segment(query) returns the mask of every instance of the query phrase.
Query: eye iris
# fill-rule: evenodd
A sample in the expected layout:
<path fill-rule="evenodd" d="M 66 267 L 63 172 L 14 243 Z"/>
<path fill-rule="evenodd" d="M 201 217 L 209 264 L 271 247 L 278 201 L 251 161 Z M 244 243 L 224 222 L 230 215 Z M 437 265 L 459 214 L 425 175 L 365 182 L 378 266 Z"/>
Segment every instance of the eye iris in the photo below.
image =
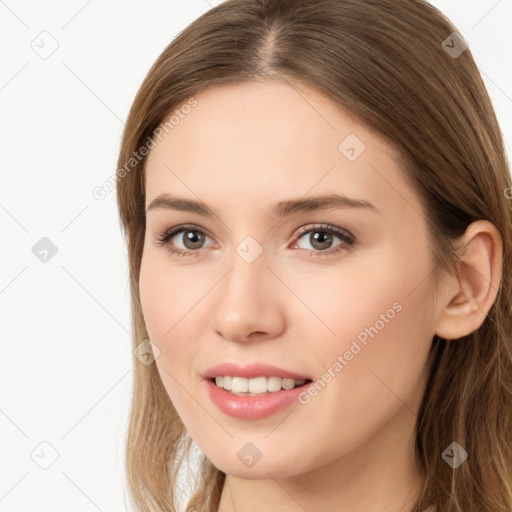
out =
<path fill-rule="evenodd" d="M 332 243 L 332 239 L 333 235 L 325 232 L 318 231 L 316 232 L 312 232 L 310 236 L 310 241 L 313 247 L 320 250 L 323 249 L 328 248 L 331 243 Z M 318 243 L 320 243 L 320 247 L 315 246 Z"/>
<path fill-rule="evenodd" d="M 204 239 L 203 235 L 196 231 L 184 231 L 184 245 L 189 249 L 196 249 L 200 247 Z M 192 246 L 187 245 L 190 241 L 192 244 Z M 194 240 L 194 239 L 198 239 L 199 240 Z"/>

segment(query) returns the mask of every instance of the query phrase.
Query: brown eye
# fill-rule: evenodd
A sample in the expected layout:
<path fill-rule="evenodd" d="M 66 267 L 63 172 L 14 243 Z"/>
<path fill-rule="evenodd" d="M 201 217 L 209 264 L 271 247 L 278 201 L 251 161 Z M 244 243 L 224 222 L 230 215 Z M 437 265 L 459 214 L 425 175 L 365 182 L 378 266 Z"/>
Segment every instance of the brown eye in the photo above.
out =
<path fill-rule="evenodd" d="M 193 226 L 176 226 L 167 230 L 161 234 L 156 243 L 159 245 L 165 245 L 171 253 L 174 253 L 178 255 L 196 255 L 204 246 L 205 239 L 210 237 L 200 229 Z"/>
<path fill-rule="evenodd" d="M 349 249 L 353 247 L 356 241 L 355 237 L 348 232 L 334 226 L 325 225 L 309 228 L 302 228 L 296 236 L 297 240 L 293 247 L 309 251 L 313 255 L 331 255 L 340 251 Z M 338 244 L 333 245 L 335 239 L 341 240 Z M 301 239 L 306 239 L 306 244 L 301 243 Z M 309 243 L 310 247 L 306 247 Z"/>
<path fill-rule="evenodd" d="M 183 235 L 182 239 L 184 246 L 188 249 L 192 250 L 199 249 L 205 238 L 204 234 L 198 231 L 192 230 L 186 230 L 182 231 Z"/>
<path fill-rule="evenodd" d="M 309 241 L 313 247 L 317 250 L 322 250 L 327 249 L 331 246 L 333 239 L 333 235 L 322 231 L 312 231 L 309 236 Z"/>

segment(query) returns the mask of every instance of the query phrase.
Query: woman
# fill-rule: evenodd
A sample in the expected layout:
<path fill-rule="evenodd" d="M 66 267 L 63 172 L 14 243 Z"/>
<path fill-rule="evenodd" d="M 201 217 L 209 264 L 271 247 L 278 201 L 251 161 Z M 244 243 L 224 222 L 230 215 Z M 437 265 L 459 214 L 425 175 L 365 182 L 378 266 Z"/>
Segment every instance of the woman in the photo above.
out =
<path fill-rule="evenodd" d="M 469 49 L 452 24 L 424 0 L 229 0 L 207 12 L 178 35 L 152 66 L 135 99 L 126 124 L 118 164 L 118 205 L 128 245 L 132 301 L 135 378 L 127 448 L 127 471 L 131 502 L 137 511 L 175 511 L 182 503 L 180 469 L 194 446 L 200 448 L 199 473 L 185 510 L 232 512 L 279 510 L 402 511 L 509 511 L 512 506 L 512 455 L 511 182 L 501 134 L 489 97 Z"/>

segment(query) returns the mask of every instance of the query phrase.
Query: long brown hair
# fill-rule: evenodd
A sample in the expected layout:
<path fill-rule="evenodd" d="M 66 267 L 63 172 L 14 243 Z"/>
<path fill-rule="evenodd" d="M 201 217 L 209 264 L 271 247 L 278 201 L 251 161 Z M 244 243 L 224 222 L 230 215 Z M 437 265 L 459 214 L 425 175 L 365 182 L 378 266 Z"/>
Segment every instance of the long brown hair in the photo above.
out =
<path fill-rule="evenodd" d="M 503 239 L 503 266 L 498 295 L 480 329 L 463 338 L 449 341 L 435 336 L 432 342 L 429 378 L 416 423 L 416 461 L 426 480 L 414 510 L 420 512 L 430 505 L 448 512 L 509 512 L 512 508 L 512 294 L 512 220 L 511 181 L 502 136 L 488 93 L 470 51 L 447 18 L 424 0 L 228 0 L 200 16 L 173 40 L 154 63 L 138 91 L 127 120 L 118 161 L 117 197 L 120 216 L 128 247 L 134 349 L 148 337 L 141 310 L 138 285 L 145 230 L 145 200 L 144 157 L 162 129 L 161 124 L 181 105 L 193 105 L 194 95 L 214 86 L 273 79 L 309 85 L 350 113 L 397 149 L 404 173 L 426 205 L 432 249 L 437 268 L 454 269 L 457 257 L 452 245 L 471 222 L 482 219 L 495 223 Z M 177 510 L 180 468 L 194 446 L 164 388 L 155 364 L 144 365 L 134 356 L 134 383 L 130 421 L 126 442 L 126 467 L 131 502 L 137 512 Z M 225 475 L 202 454 L 188 509 L 204 512 L 217 512 Z M 468 452 L 468 459 L 455 469 L 445 462 L 441 453 L 455 441 Z"/>

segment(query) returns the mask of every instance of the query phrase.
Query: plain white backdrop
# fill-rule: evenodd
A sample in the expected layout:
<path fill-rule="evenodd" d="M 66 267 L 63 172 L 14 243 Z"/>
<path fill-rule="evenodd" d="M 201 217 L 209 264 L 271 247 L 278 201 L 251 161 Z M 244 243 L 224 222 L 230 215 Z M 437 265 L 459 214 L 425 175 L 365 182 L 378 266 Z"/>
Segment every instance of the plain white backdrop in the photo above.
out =
<path fill-rule="evenodd" d="M 0 37 L 2 49 L 0 71 L 0 154 L 2 184 L 0 191 L 1 248 L 0 253 L 0 308 L 1 330 L 0 384 L 0 512 L 36 511 L 117 512 L 125 510 L 124 447 L 132 382 L 131 330 L 127 260 L 117 214 L 115 190 L 99 201 L 91 192 L 114 174 L 123 126 L 133 98 L 149 68 L 168 43 L 193 20 L 218 3 L 211 0 L 157 1 L 68 0 L 64 1 L 0 0 Z M 435 0 L 430 3 L 441 9 L 454 23 L 468 43 L 487 86 L 501 124 L 509 156 L 512 144 L 512 0 Z"/>

